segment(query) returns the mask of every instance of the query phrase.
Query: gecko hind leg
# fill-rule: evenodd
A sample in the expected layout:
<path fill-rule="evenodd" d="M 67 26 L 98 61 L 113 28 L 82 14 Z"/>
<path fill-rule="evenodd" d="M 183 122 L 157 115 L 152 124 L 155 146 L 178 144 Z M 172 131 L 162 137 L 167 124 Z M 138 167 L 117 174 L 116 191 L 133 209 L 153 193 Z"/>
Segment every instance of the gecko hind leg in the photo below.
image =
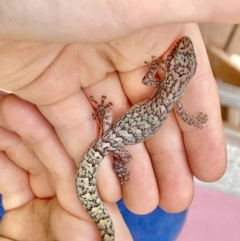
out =
<path fill-rule="evenodd" d="M 121 184 L 123 185 L 124 184 L 130 179 L 130 173 L 127 168 L 126 165 L 127 163 L 131 161 L 132 158 L 130 153 L 123 147 L 117 147 L 114 151 L 114 153 L 113 154 L 116 159 L 114 162 L 113 167 L 114 170 L 118 176 Z"/>
<path fill-rule="evenodd" d="M 176 105 L 176 112 L 179 117 L 186 123 L 200 129 L 202 129 L 202 124 L 206 123 L 208 120 L 208 116 L 205 114 L 201 112 L 196 115 L 192 115 L 192 116 L 187 114 L 184 109 L 183 98 L 183 96 L 181 96 Z"/>

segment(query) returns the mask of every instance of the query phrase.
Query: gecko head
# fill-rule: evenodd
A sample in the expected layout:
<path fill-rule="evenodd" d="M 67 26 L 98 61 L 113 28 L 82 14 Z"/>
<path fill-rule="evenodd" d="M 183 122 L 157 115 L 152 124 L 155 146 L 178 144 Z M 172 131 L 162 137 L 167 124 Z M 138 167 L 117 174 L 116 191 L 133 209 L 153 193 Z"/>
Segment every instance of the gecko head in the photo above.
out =
<path fill-rule="evenodd" d="M 166 73 L 169 74 L 173 75 L 174 79 L 179 81 L 179 80 L 184 83 L 187 84 L 188 82 L 192 77 L 196 71 L 197 63 L 196 59 L 196 55 L 194 51 L 193 44 L 190 38 L 185 36 L 178 40 L 178 41 L 170 53 L 167 57 L 166 62 Z"/>

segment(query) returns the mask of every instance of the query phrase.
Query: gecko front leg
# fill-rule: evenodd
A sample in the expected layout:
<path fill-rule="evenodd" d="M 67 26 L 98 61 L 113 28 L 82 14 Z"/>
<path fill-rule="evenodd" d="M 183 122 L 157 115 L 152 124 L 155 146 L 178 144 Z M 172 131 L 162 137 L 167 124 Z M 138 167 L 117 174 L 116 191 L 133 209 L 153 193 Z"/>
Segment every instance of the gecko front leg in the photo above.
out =
<path fill-rule="evenodd" d="M 165 71 L 165 63 L 162 57 L 160 57 L 157 59 L 155 59 L 155 56 L 152 56 L 152 61 L 149 65 L 150 67 L 148 71 L 143 78 L 142 81 L 143 84 L 148 86 L 155 87 L 159 87 L 159 86 L 161 83 L 161 81 L 157 78 L 154 77 L 158 70 L 161 69 L 163 71 Z M 145 62 L 143 63 L 148 64 L 148 62 Z"/>
<path fill-rule="evenodd" d="M 112 102 L 110 102 L 107 104 L 105 104 L 105 101 L 106 97 L 104 94 L 101 98 L 101 102 L 99 103 L 92 97 L 94 96 L 90 96 L 90 101 L 94 102 L 97 107 L 97 110 L 94 112 L 93 112 L 92 116 L 94 120 L 99 119 L 101 123 L 101 133 L 105 133 L 111 126 L 112 122 L 112 115 L 111 108 L 109 108 L 113 105 Z"/>

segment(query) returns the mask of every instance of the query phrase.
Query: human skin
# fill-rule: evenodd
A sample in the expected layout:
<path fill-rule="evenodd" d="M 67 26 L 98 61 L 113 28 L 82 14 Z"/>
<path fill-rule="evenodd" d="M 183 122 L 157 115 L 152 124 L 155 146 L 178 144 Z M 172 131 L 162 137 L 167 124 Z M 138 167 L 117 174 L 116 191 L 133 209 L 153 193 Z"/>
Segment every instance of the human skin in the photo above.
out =
<path fill-rule="evenodd" d="M 169 23 L 206 21 L 227 15 L 229 23 L 238 21 L 236 8 L 223 12 L 225 2 L 211 13 L 212 6 L 208 6 L 205 19 L 200 7 L 210 3 L 202 1 L 197 13 L 193 11 L 186 16 L 180 13 L 176 16 L 170 3 L 159 2 L 163 9 L 146 6 L 133 12 L 134 16 L 126 14 L 127 5 L 117 6 L 110 2 L 104 2 L 81 6 L 82 2 L 72 1 L 66 6 L 60 1 L 47 7 L 48 2 L 43 2 L 38 6 L 32 5 L 38 3 L 24 3 L 25 7 L 13 1 L 9 3 L 1 2 L 0 57 L 1 68 L 0 75 L 0 87 L 14 92 L 18 97 L 11 95 L 2 95 L 0 103 L 1 149 L 0 170 L 0 191 L 3 195 L 3 203 L 6 213 L 0 225 L 1 240 L 70 240 L 99 240 L 98 231 L 76 198 L 74 181 L 76 166 L 85 151 L 98 134 L 99 126 L 92 119 L 92 107 L 87 98 L 92 94 L 97 100 L 104 94 L 113 104 L 114 120 L 133 104 L 149 97 L 154 89 L 142 85 L 141 81 L 148 68 L 143 61 L 151 61 L 151 56 L 160 57 L 180 37 L 186 35 L 192 39 L 197 57 L 198 65 L 196 73 L 185 91 L 184 100 L 188 113 L 205 112 L 209 117 L 209 121 L 201 131 L 185 124 L 172 113 L 168 120 L 160 130 L 148 142 L 127 148 L 134 158 L 128 166 L 131 173 L 131 179 L 127 184 L 121 187 L 111 167 L 112 157 L 107 157 L 102 164 L 98 174 L 97 184 L 102 199 L 106 204 L 113 219 L 116 229 L 116 240 L 131 240 L 130 235 L 114 203 L 122 196 L 129 210 L 138 213 L 148 213 L 158 205 L 168 212 L 178 212 L 187 208 L 191 202 L 193 194 L 193 175 L 203 181 L 215 181 L 221 177 L 226 168 L 226 151 L 220 112 L 218 93 L 199 31 L 195 24 L 159 25 Z M 172 11 L 157 18 L 166 8 Z M 190 6 L 194 4 L 185 1 L 181 6 Z M 90 21 L 87 15 L 96 16 L 94 21 Z"/>

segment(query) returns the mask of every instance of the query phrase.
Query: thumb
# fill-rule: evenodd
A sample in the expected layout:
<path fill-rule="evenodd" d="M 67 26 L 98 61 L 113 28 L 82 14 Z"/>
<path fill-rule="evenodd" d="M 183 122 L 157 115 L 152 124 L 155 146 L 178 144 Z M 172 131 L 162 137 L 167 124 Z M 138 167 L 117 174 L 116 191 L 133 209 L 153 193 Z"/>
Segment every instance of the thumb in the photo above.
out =
<path fill-rule="evenodd" d="M 172 0 L 168 1 L 164 0 L 140 1 L 142 2 L 132 0 L 128 1 L 94 1 L 62 0 L 54 1 L 42 0 L 42 2 L 26 0 L 23 5 L 21 1 L 2 1 L 0 7 L 0 21 L 1 25 L 0 32 L 0 36 L 3 38 L 43 42 L 65 43 L 84 42 L 93 43 L 110 41 L 122 38 L 129 35 L 134 32 L 154 26 L 164 24 L 190 22 L 222 22 L 235 23 L 240 21 L 239 8 L 240 10 L 240 1 L 235 0 L 225 1 L 221 1 L 215 0 L 211 1 L 205 0 L 200 1 L 196 0 Z"/>

